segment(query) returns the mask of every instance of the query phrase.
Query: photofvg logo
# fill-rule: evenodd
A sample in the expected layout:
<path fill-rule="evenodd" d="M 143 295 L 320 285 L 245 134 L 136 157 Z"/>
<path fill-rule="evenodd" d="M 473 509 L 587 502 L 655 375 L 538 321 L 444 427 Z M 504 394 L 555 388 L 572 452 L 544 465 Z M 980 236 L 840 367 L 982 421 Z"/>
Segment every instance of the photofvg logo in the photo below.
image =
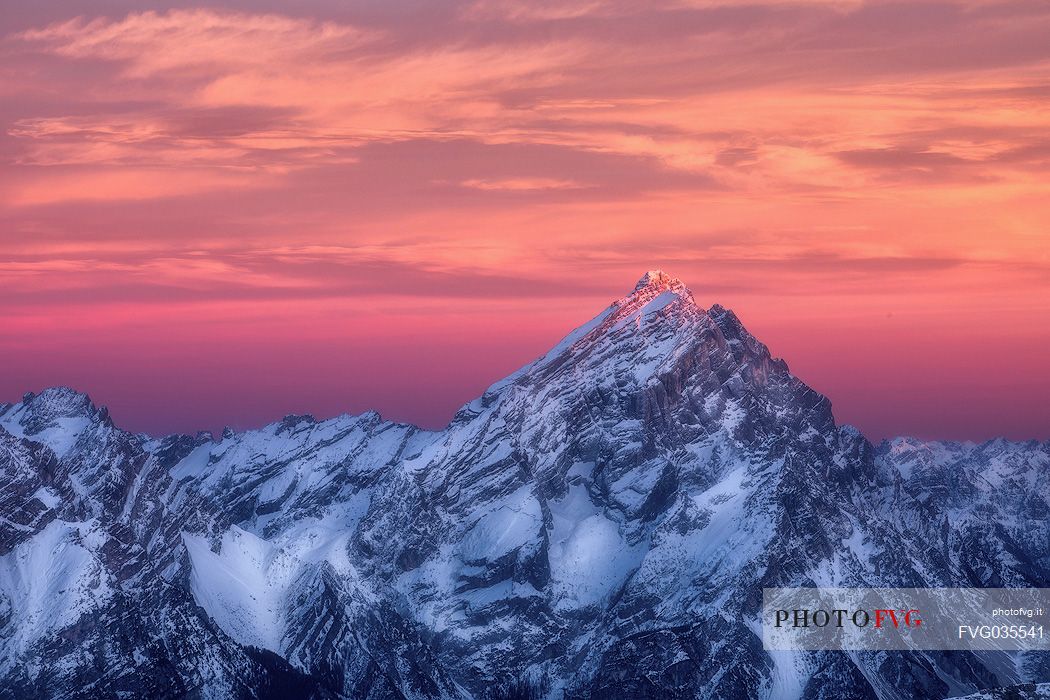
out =
<path fill-rule="evenodd" d="M 764 647 L 771 650 L 855 649 L 860 650 L 893 649 L 1050 650 L 1050 589 L 979 589 L 945 588 L 872 589 L 860 588 L 771 588 L 763 590 L 762 634 Z"/>
<path fill-rule="evenodd" d="M 781 627 L 787 625 L 794 627 L 816 627 L 821 628 L 831 625 L 840 628 L 849 623 L 857 628 L 865 628 L 870 625 L 876 629 L 881 629 L 884 624 L 891 624 L 894 628 L 905 627 L 919 627 L 923 623 L 918 609 L 905 609 L 881 608 L 870 611 L 862 609 L 851 610 L 837 608 L 835 609 L 795 609 L 791 610 L 781 609 L 775 610 L 775 627 Z"/>

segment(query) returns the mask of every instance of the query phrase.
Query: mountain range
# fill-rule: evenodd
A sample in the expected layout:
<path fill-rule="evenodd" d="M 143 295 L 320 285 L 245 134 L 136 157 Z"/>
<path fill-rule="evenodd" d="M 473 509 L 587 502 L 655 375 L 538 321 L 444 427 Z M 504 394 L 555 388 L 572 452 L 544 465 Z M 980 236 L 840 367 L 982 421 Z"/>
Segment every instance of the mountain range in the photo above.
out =
<path fill-rule="evenodd" d="M 1050 654 L 1031 652 L 765 652 L 759 618 L 763 587 L 1050 587 L 1050 442 L 994 440 L 980 444 L 894 439 L 874 445 L 853 427 L 836 424 L 829 400 L 803 383 L 724 307 L 702 308 L 681 281 L 651 270 L 626 294 L 549 351 L 461 408 L 443 431 L 387 421 L 375 412 L 323 420 L 294 415 L 255 431 L 155 437 L 125 432 L 84 394 L 62 386 L 26 395 L 20 403 L 0 405 L 0 698 L 245 698 L 481 699 L 803 698 L 807 700 L 1050 697 Z"/>

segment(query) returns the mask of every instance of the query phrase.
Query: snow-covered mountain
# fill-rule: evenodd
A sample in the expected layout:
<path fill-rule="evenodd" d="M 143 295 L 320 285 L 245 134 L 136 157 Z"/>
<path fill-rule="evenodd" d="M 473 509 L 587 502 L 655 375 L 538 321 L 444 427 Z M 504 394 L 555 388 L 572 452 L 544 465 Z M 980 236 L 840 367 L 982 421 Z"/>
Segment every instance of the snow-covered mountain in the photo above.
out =
<path fill-rule="evenodd" d="M 1050 680 L 1048 655 L 953 652 L 764 652 L 758 621 L 763 586 L 1050 586 L 1050 443 L 930 443 L 904 438 L 873 446 L 853 428 L 836 425 L 827 399 L 802 383 L 724 307 L 701 308 L 681 282 L 653 270 L 627 294 L 530 365 L 494 385 L 438 432 L 386 421 L 374 413 L 325 420 L 297 415 L 253 432 L 153 438 L 123 432 L 81 393 L 56 387 L 0 407 L 0 697 L 7 698 L 794 698 L 938 698 Z"/>

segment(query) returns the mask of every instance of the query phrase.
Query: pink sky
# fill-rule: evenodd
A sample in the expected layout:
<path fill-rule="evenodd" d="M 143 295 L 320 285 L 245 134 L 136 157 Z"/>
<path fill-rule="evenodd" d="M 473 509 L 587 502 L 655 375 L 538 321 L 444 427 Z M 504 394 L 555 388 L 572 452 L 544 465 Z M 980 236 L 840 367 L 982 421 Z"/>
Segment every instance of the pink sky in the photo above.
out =
<path fill-rule="evenodd" d="M 239 2 L 207 6 L 110 1 L 96 3 L 23 3 L 0 14 L 0 402 L 58 383 L 86 390 L 124 426 L 156 433 L 259 425 L 294 411 L 326 416 L 375 408 L 386 416 L 436 427 L 489 384 L 533 358 L 628 290 L 645 269 L 661 267 L 688 282 L 701 305 L 727 305 L 803 379 L 832 399 L 837 417 L 876 439 L 895 433 L 944 438 L 1050 438 L 1050 6 L 1042 0 L 967 0 L 897 3 L 835 0 L 468 2 Z"/>

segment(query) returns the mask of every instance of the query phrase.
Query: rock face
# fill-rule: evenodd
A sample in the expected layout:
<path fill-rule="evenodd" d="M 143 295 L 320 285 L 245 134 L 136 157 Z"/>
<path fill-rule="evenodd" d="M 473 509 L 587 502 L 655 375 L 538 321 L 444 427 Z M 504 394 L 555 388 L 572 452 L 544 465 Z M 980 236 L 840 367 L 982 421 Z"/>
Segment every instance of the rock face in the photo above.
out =
<path fill-rule="evenodd" d="M 445 430 L 434 432 L 382 420 L 376 413 L 319 421 L 299 415 L 248 433 L 154 439 L 121 431 L 83 395 L 61 387 L 0 407 L 0 698 L 694 698 L 938 698 L 1050 680 L 1048 655 L 989 656 L 964 652 L 764 653 L 758 625 L 762 586 L 1050 586 L 1050 443 L 993 441 L 982 445 L 924 442 L 903 438 L 872 446 L 853 428 L 835 425 L 829 401 L 796 378 L 724 308 L 701 309 L 681 282 L 654 270 L 636 288 L 536 360 L 461 409 Z"/>

